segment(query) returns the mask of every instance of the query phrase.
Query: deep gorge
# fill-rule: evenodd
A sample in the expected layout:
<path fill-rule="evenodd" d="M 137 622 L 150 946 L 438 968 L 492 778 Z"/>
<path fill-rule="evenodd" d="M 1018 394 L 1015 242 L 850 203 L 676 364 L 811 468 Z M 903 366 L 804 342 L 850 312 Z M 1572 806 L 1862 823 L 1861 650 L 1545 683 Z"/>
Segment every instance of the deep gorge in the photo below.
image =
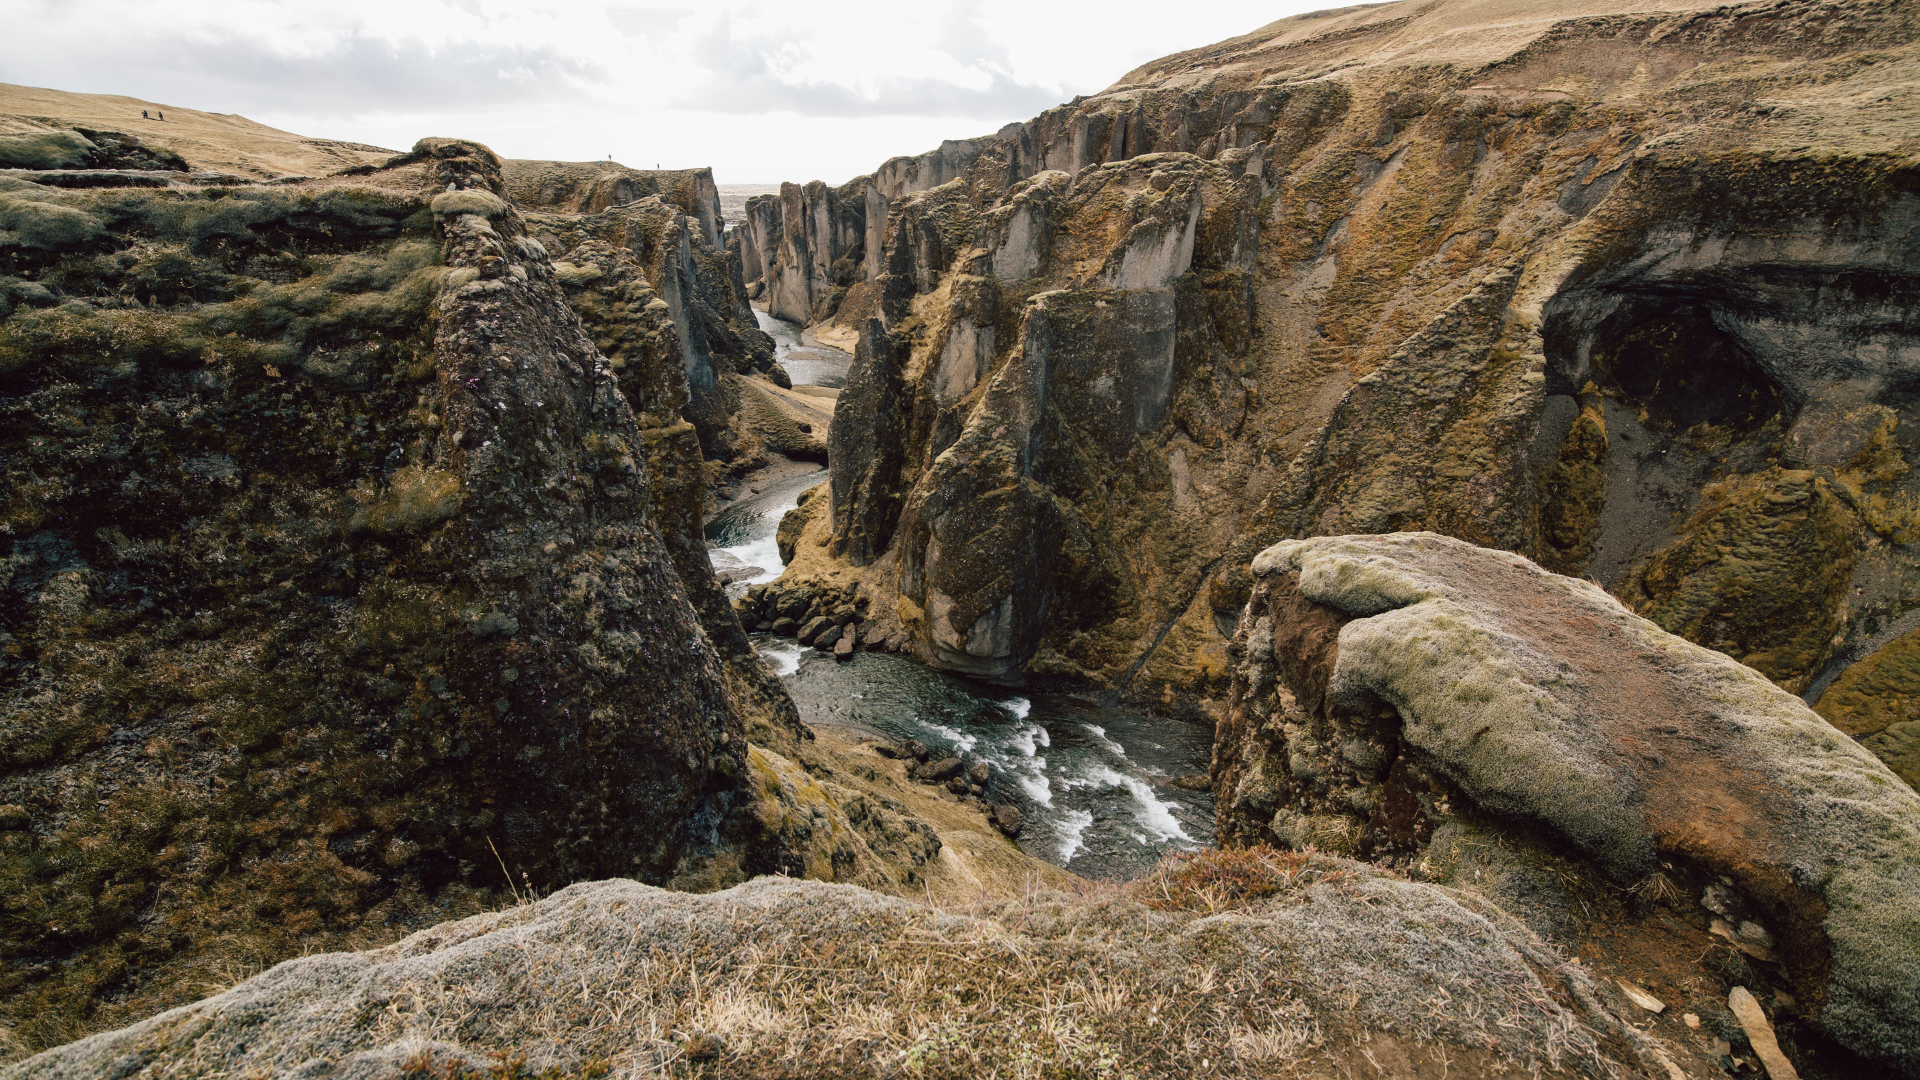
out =
<path fill-rule="evenodd" d="M 1754 1075 L 1777 1049 L 1806 1077 L 1920 1075 L 1920 614 L 1916 614 L 1916 125 L 1912 13 L 1882 0 L 1790 0 L 1719 8 L 1395 3 L 1305 15 L 1143 65 L 1101 92 L 839 183 L 792 183 L 742 200 L 710 171 L 503 158 L 477 141 L 431 137 L 400 153 L 258 129 L 247 144 L 177 141 L 0 110 L 0 1054 L 4 1076 L 1137 1075 Z"/>

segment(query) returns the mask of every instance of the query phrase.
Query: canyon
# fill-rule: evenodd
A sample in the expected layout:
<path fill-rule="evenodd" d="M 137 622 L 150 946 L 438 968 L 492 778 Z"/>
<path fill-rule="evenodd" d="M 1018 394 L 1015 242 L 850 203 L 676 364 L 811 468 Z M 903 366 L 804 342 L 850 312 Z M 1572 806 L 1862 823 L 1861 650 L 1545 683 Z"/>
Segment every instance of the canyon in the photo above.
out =
<path fill-rule="evenodd" d="M 1863 0 L 1633 6 L 1618 0 L 1465 0 L 1319 11 L 1145 64 L 1102 92 L 833 186 L 816 181 L 737 201 L 707 170 L 503 158 L 474 141 L 431 137 L 400 153 L 167 106 L 171 128 L 140 124 L 142 101 L 0 86 L 0 702 L 0 1075 L 600 1076 L 1109 1075 L 1745 1075 L 1789 1058 L 1802 1076 L 1920 1075 L 1920 654 L 1914 470 L 1919 30 L 1902 4 Z"/>

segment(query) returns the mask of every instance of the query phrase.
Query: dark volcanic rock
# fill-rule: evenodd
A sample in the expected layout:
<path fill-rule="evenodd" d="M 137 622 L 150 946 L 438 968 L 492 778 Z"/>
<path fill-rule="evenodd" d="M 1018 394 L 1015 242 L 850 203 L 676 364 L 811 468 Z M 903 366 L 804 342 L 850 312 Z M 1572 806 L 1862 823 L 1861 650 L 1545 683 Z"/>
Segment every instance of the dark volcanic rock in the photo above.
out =
<path fill-rule="evenodd" d="M 992 820 L 994 825 L 1008 836 L 1017 835 L 1023 828 L 1023 816 L 1018 807 L 1011 804 L 1004 804 L 993 807 Z"/>
<path fill-rule="evenodd" d="M 928 763 L 918 771 L 918 777 L 924 781 L 937 783 L 946 781 L 959 775 L 964 767 L 964 762 L 959 757 L 951 757 Z"/>
<path fill-rule="evenodd" d="M 656 450 L 616 371 L 582 331 L 546 256 L 499 193 L 498 161 L 477 144 L 429 139 L 379 172 L 263 189 L 59 191 L 3 180 L 13 230 L 0 233 L 9 302 L 0 317 L 0 455 L 7 481 L 0 549 L 6 653 L 0 663 L 0 804 L 23 807 L 29 828 L 0 834 L 0 882 L 33 919 L 6 923 L 1 983 L 20 1039 L 58 1042 L 98 1009 L 148 1009 L 182 990 L 173 980 L 214 954 L 275 959 L 322 942 L 361 942 L 477 904 L 509 874 L 520 888 L 622 874 L 664 881 L 735 844 L 726 824 L 747 766 L 745 726 L 708 623 L 732 620 L 698 551 L 707 596 L 689 591 L 659 530 L 647 463 Z M 31 305 L 52 284 L 59 306 Z"/>

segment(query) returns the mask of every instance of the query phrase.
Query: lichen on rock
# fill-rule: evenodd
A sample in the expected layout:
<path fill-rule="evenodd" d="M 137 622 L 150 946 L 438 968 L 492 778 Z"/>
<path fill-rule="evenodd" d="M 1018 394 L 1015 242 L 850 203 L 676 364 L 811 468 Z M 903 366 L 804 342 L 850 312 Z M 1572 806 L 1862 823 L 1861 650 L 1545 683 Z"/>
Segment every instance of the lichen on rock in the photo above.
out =
<path fill-rule="evenodd" d="M 1538 825 L 1621 887 L 1687 866 L 1710 882 L 1718 874 L 1763 913 L 1772 949 L 1817 1023 L 1852 1050 L 1910 1072 L 1920 1063 L 1920 1034 L 1912 1025 L 1920 947 L 1909 917 L 1920 883 L 1920 799 L 1880 761 L 1753 669 L 1663 631 L 1588 582 L 1550 574 L 1523 558 L 1428 533 L 1289 540 L 1262 553 L 1252 568 L 1260 582 L 1241 623 L 1232 713 L 1218 736 L 1214 775 L 1222 841 L 1272 839 L 1417 864 L 1452 815 L 1472 811 L 1524 828 Z"/>

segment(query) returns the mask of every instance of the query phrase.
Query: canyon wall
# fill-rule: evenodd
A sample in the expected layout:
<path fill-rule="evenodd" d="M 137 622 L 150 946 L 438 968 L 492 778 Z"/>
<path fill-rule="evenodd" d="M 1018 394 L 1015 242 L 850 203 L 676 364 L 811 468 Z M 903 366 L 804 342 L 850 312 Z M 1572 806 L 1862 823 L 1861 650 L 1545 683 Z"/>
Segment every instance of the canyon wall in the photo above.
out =
<path fill-rule="evenodd" d="M 711 440 L 725 453 L 730 421 L 715 387 L 771 357 L 731 269 L 692 216 L 654 196 L 594 214 L 522 214 L 505 198 L 500 160 L 473 142 L 425 139 L 411 153 L 318 180 L 254 185 L 206 175 L 92 168 L 85 190 L 5 176 L 0 183 L 0 713 L 0 882 L 5 884 L 0 1053 L 10 1056 L 188 999 L 231 972 L 317 948 L 370 945 L 529 890 L 618 875 L 703 890 L 774 872 L 907 888 L 942 842 L 895 803 L 834 784 L 778 681 L 754 653 L 713 577 L 702 540 Z"/>
<path fill-rule="evenodd" d="M 1220 716 L 1229 681 L 1226 651 L 1254 552 L 1285 537 L 1423 528 L 1532 556 L 1553 570 L 1594 577 L 1665 628 L 1748 662 L 1871 746 L 1912 782 L 1917 776 L 1913 543 L 1920 481 L 1909 468 L 1915 363 L 1915 115 L 1895 74 L 1914 54 L 1914 25 L 1900 6 L 1861 1 L 1618 13 L 1606 4 L 1393 4 L 1285 19 L 1248 36 L 1147 64 L 1102 93 L 832 189 L 813 184 L 760 203 L 738 246 L 781 312 L 863 343 L 836 421 L 833 503 L 802 542 L 793 580 L 855 577 L 929 663 L 996 679 L 1060 672 L 1123 686 L 1195 715 Z"/>

